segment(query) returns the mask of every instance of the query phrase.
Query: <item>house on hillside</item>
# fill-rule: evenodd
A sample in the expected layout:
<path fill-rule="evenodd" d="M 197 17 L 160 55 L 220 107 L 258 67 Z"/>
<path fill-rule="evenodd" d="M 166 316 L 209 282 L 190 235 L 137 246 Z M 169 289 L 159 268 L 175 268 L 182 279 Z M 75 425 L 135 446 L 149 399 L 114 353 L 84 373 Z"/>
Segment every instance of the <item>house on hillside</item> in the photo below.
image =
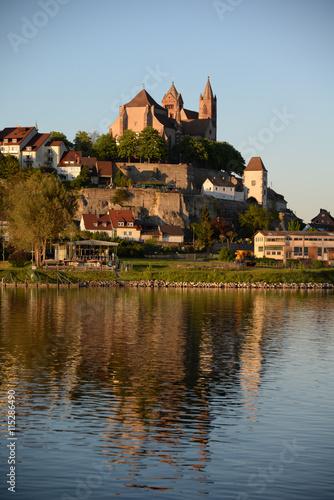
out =
<path fill-rule="evenodd" d="M 91 183 L 100 186 L 111 186 L 113 177 L 112 166 L 112 161 L 103 161 L 99 160 L 95 157 L 82 157 L 81 160 L 82 166 L 84 166 L 88 169 L 91 181 Z"/>
<path fill-rule="evenodd" d="M 81 151 L 69 151 L 64 153 L 57 167 L 57 172 L 60 178 L 70 181 L 74 179 L 80 175 L 82 167 L 82 156 Z"/>
<path fill-rule="evenodd" d="M 275 210 L 279 212 L 286 212 L 287 208 L 287 203 L 283 195 L 276 193 L 272 188 L 268 187 L 267 190 L 267 208 L 274 211 Z"/>
<path fill-rule="evenodd" d="M 266 231 L 262 230 L 255 233 L 254 238 L 254 253 L 257 258 L 266 257 L 273 258 L 278 260 L 295 259 L 307 260 L 334 261 L 334 232 L 314 232 L 292 231 Z"/>
<path fill-rule="evenodd" d="M 170 225 L 160 225 L 158 229 L 159 229 L 159 241 L 166 243 L 180 244 L 184 242 L 184 233 L 181 227 L 180 226 Z"/>
<path fill-rule="evenodd" d="M 334 219 L 328 211 L 324 209 L 320 209 L 320 210 L 319 214 L 312 219 L 310 226 L 314 228 L 321 231 L 325 230 L 326 231 L 334 231 Z"/>
<path fill-rule="evenodd" d="M 113 238 L 117 237 L 128 240 L 139 241 L 141 236 L 141 226 L 133 217 L 131 210 L 116 210 L 110 209 L 107 214 L 102 215 L 92 214 L 83 214 L 80 221 L 80 228 L 81 232 L 86 230 L 92 232 L 103 231 L 107 233 L 109 237 Z"/>

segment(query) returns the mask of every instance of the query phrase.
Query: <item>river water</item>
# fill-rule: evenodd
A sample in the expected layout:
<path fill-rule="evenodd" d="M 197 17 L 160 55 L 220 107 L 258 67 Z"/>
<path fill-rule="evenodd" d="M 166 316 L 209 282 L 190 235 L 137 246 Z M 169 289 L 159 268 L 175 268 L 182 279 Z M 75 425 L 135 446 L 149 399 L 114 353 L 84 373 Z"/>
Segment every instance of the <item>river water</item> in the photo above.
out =
<path fill-rule="evenodd" d="M 107 499 L 116 496 L 126 499 L 192 499 L 207 496 L 213 499 L 296 499 L 322 500 L 334 498 L 334 376 L 334 296 L 333 292 L 259 290 L 31 289 L 0 288 L 1 434 L 0 498 L 14 498 L 8 480 L 13 480 L 16 500 L 38 500 Z M 15 411 L 15 426 L 8 427 L 8 411 Z M 8 410 L 8 394 L 15 397 L 15 410 Z"/>

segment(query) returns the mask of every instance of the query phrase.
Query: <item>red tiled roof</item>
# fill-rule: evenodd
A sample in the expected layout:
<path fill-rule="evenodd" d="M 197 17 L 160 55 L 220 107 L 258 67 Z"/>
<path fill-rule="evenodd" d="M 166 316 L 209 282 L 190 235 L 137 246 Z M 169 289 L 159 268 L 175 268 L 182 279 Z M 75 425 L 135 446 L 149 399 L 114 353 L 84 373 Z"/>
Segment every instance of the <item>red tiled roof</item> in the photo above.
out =
<path fill-rule="evenodd" d="M 59 165 L 64 166 L 65 166 L 68 164 L 64 162 L 69 162 L 74 161 L 77 165 L 81 164 L 81 151 L 67 151 L 69 152 L 64 152 L 64 153 L 59 164 Z"/>
<path fill-rule="evenodd" d="M 33 127 L 8 127 L 3 130 L 1 135 L 2 139 L 2 140 L 7 139 L 10 143 L 14 139 L 16 139 L 16 143 L 18 144 L 35 128 Z"/>
<path fill-rule="evenodd" d="M 164 110 L 164 108 L 157 103 L 146 91 L 147 90 L 143 89 L 129 102 L 124 106 L 129 107 L 144 107 L 147 105 L 153 106 L 157 109 Z"/>
<path fill-rule="evenodd" d="M 59 146 L 64 142 L 62 141 L 52 141 L 50 144 L 50 146 Z"/>
<path fill-rule="evenodd" d="M 27 151 L 27 148 L 30 147 L 32 151 L 36 151 L 47 141 L 51 134 L 47 133 L 42 134 L 40 133 L 36 133 L 33 137 L 26 145 L 23 149 L 23 151 Z"/>
<path fill-rule="evenodd" d="M 212 178 L 214 179 L 209 179 L 214 186 L 229 187 L 235 187 L 235 186 L 232 182 L 217 178 Z"/>
<path fill-rule="evenodd" d="M 97 161 L 96 164 L 97 171 L 99 176 L 103 176 L 112 177 L 112 162 L 110 161 Z"/>
<path fill-rule="evenodd" d="M 102 216 L 98 218 L 96 214 L 83 214 L 82 216 L 83 218 L 85 229 L 89 231 L 94 230 L 94 231 L 99 230 L 107 230 L 111 231 L 113 228 L 111 223 L 108 214 Z"/>
<path fill-rule="evenodd" d="M 249 162 L 246 168 L 245 167 L 245 171 L 267 171 L 260 157 L 252 157 Z"/>

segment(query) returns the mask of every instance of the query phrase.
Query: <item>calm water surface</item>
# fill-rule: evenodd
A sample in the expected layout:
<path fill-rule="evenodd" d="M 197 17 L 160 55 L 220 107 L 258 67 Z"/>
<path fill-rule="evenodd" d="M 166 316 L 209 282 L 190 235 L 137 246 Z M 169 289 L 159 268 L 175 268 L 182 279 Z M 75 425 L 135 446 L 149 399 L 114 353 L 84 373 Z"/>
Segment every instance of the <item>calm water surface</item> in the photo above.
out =
<path fill-rule="evenodd" d="M 334 401 L 334 294 L 321 292 L 240 291 L 206 290 L 10 289 L 0 289 L 1 437 L 0 497 L 30 500 L 106 499 L 119 496 L 125 499 L 156 498 L 194 499 L 204 495 L 216 499 L 293 499 L 334 499 Z M 16 404 L 15 452 L 16 496 L 6 489 L 10 438 L 7 425 L 7 396 L 9 390 L 15 390 Z"/>

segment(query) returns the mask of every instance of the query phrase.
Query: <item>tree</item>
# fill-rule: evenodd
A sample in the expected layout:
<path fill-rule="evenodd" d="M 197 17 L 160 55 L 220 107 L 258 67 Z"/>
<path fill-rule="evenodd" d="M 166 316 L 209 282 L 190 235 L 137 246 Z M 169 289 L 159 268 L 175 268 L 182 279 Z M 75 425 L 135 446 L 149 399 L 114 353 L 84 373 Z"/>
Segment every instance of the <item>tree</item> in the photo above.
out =
<path fill-rule="evenodd" d="M 294 220 L 290 220 L 288 226 L 288 231 L 299 231 L 301 230 L 301 226 L 299 221 L 296 219 Z"/>
<path fill-rule="evenodd" d="M 65 145 L 67 150 L 73 150 L 73 143 L 68 140 L 65 134 L 64 134 L 60 132 L 52 131 L 50 132 L 51 140 L 54 141 L 63 141 Z"/>
<path fill-rule="evenodd" d="M 269 229 L 272 218 L 266 209 L 259 205 L 252 204 L 244 214 L 239 214 L 239 219 L 240 225 L 244 227 L 247 232 L 249 236 L 253 236 L 256 231 L 261 230 L 267 230 Z"/>
<path fill-rule="evenodd" d="M 109 134 L 104 134 L 99 137 L 95 140 L 93 147 L 94 156 L 97 156 L 101 160 L 111 160 L 118 156 L 118 150 L 116 142 L 114 138 Z"/>
<path fill-rule="evenodd" d="M 7 179 L 16 175 L 22 172 L 23 169 L 22 169 L 21 165 L 15 156 L 11 155 L 8 155 L 4 156 L 1 152 L 0 155 L 0 178 Z"/>
<path fill-rule="evenodd" d="M 212 169 L 223 170 L 230 174 L 233 172 L 241 176 L 245 168 L 245 162 L 241 154 L 233 146 L 226 142 L 215 142 L 207 138 L 195 139 L 189 136 L 184 136 L 179 145 L 179 150 L 181 161 L 188 163 L 197 163 L 203 166 L 207 166 Z"/>
<path fill-rule="evenodd" d="M 129 163 L 132 157 L 136 156 L 138 149 L 138 136 L 134 131 L 130 129 L 126 129 L 123 134 L 119 137 L 118 144 L 118 153 L 120 158 L 127 158 Z"/>
<path fill-rule="evenodd" d="M 201 249 L 205 249 L 210 247 L 213 243 L 213 239 L 214 229 L 212 225 L 212 221 L 207 205 L 205 204 L 202 210 L 200 218 L 200 223 L 193 223 L 192 226 L 195 235 L 196 241 Z"/>
<path fill-rule="evenodd" d="M 72 192 L 67 191 L 60 181 L 53 175 L 43 176 L 39 173 L 24 181 L 19 182 L 8 191 L 5 202 L 9 221 L 9 232 L 11 240 L 16 248 L 24 249 L 28 251 L 34 250 L 36 265 L 39 266 L 44 265 L 47 242 L 52 241 L 59 236 L 60 231 L 68 224 L 70 224 L 77 207 L 77 202 L 75 197 Z"/>
<path fill-rule="evenodd" d="M 233 262 L 235 259 L 234 251 L 233 253 L 229 248 L 225 247 L 223 247 L 220 251 L 218 255 L 218 257 L 219 261 L 228 262 Z"/>
<path fill-rule="evenodd" d="M 147 126 L 140 132 L 139 137 L 139 146 L 138 151 L 139 155 L 143 157 L 148 159 L 148 161 L 153 160 L 160 160 L 167 157 L 168 154 L 168 150 L 166 142 L 160 135 L 158 131 L 151 126 Z"/>
<path fill-rule="evenodd" d="M 91 156 L 92 154 L 93 145 L 90 137 L 88 133 L 84 131 L 78 131 L 76 134 L 74 141 L 74 150 L 77 151 L 81 151 L 83 157 Z"/>
<path fill-rule="evenodd" d="M 81 169 L 80 174 L 74 179 L 70 182 L 70 184 L 71 188 L 76 189 L 80 189 L 86 186 L 90 183 L 90 179 L 89 170 L 87 167 L 83 166 Z"/>

